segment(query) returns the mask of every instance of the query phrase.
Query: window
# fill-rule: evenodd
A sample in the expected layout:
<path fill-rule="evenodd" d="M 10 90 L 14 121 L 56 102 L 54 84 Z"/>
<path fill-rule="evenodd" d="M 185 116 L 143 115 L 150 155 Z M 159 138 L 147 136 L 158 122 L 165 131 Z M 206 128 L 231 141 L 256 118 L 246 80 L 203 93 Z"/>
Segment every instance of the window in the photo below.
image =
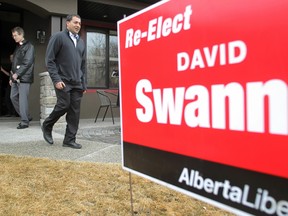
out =
<path fill-rule="evenodd" d="M 88 88 L 118 88 L 118 77 L 112 76 L 113 71 L 118 71 L 118 41 L 116 31 L 106 31 L 108 32 L 94 30 L 96 31 L 88 31 L 87 34 L 87 74 Z"/>

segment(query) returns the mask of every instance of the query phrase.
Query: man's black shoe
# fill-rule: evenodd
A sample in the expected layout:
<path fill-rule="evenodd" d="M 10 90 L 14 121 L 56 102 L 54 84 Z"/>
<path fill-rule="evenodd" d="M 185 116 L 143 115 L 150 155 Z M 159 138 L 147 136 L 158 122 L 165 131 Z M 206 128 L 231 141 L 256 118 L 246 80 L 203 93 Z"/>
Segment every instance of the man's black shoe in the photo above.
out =
<path fill-rule="evenodd" d="M 68 147 L 77 149 L 81 149 L 82 147 L 82 145 L 75 142 L 67 143 L 63 142 L 63 147 Z"/>
<path fill-rule="evenodd" d="M 53 140 L 51 131 L 48 131 L 42 124 L 41 130 L 42 128 L 43 136 L 44 140 L 48 143 L 52 145 L 54 143 Z"/>
<path fill-rule="evenodd" d="M 30 123 L 33 119 L 32 117 L 31 117 L 27 119 L 29 120 Z M 21 125 L 21 121 L 18 125 L 20 126 Z"/>
<path fill-rule="evenodd" d="M 24 129 L 29 127 L 30 126 L 26 125 L 19 124 L 17 128 L 18 129 Z"/>

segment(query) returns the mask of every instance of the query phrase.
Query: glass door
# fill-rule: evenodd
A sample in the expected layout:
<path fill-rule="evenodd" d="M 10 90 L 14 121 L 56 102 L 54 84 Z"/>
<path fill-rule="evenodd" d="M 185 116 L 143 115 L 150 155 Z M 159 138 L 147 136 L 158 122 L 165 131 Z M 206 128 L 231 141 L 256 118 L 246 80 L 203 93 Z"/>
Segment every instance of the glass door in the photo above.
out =
<path fill-rule="evenodd" d="M 118 85 L 119 81 L 118 76 L 118 43 L 117 32 L 111 30 L 103 31 L 91 30 L 87 32 L 87 70 L 88 88 L 95 88 L 118 89 Z"/>
<path fill-rule="evenodd" d="M 88 86 L 89 88 L 93 87 L 102 88 L 107 88 L 108 84 L 106 76 L 106 66 L 107 68 L 106 54 L 107 46 L 106 35 L 105 33 L 95 32 L 87 32 L 87 76 Z"/>

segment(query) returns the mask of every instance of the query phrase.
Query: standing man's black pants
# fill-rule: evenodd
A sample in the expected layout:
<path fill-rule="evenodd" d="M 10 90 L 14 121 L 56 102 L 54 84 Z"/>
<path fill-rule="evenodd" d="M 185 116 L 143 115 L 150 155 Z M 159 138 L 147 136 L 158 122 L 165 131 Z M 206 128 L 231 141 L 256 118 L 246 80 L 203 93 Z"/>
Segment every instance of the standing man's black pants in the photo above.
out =
<path fill-rule="evenodd" d="M 81 101 L 83 94 L 83 90 L 80 88 L 66 84 L 65 88 L 61 90 L 55 88 L 55 90 L 57 98 L 57 102 L 53 110 L 49 116 L 47 117 L 43 123 L 45 126 L 47 130 L 52 131 L 52 129 L 54 125 L 59 119 L 62 116 L 66 113 L 66 121 L 67 123 L 65 137 L 63 142 L 68 143 L 75 142 L 76 136 L 78 129 L 79 124 L 80 112 Z"/>

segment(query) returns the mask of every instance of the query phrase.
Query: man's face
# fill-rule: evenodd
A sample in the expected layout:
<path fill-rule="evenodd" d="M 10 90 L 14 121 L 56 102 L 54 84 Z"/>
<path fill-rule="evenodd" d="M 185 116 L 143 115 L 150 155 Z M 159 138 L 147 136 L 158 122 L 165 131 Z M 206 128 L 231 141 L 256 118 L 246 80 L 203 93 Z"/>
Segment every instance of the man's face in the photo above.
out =
<path fill-rule="evenodd" d="M 21 42 L 22 40 L 23 42 L 23 34 L 19 34 L 17 31 L 12 33 L 12 37 L 15 41 L 17 43 Z"/>
<path fill-rule="evenodd" d="M 74 16 L 71 21 L 67 21 L 66 24 L 67 24 L 67 28 L 70 32 L 74 34 L 78 34 L 81 28 L 81 19 L 75 16 Z"/>

